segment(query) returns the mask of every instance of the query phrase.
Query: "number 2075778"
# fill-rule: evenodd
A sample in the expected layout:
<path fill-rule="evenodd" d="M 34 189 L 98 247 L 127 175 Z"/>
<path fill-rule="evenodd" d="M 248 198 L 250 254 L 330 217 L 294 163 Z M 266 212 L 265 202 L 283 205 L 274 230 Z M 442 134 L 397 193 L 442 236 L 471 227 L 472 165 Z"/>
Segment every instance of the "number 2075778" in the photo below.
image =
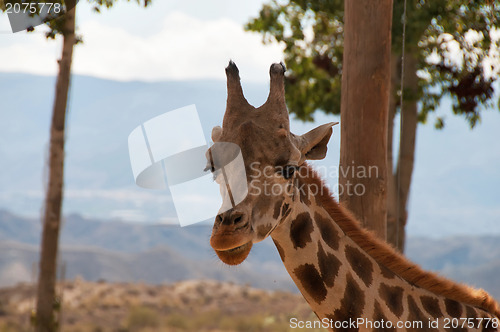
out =
<path fill-rule="evenodd" d="M 5 12 L 8 14 L 14 14 L 25 13 L 29 14 L 44 13 L 49 13 L 60 14 L 63 10 L 61 3 L 41 2 L 24 2 L 22 3 L 5 3 Z"/>

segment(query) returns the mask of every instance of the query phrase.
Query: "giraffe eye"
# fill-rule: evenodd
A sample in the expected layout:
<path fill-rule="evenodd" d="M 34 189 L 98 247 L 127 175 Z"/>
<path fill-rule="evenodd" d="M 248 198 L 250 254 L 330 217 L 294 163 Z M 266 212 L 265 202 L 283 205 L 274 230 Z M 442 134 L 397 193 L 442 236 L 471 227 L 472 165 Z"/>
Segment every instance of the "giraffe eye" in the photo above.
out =
<path fill-rule="evenodd" d="M 292 178 L 294 174 L 298 167 L 294 165 L 286 165 L 288 166 L 284 166 L 280 171 L 281 175 L 286 179 L 288 179 Z"/>

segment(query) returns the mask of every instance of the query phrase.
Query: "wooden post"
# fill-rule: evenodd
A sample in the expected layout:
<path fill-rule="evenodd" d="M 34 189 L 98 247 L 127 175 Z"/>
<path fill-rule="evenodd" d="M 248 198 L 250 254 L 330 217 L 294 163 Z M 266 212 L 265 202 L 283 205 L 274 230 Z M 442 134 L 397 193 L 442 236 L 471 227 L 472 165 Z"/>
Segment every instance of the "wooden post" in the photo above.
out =
<path fill-rule="evenodd" d="M 392 0 L 382 0 L 378 1 L 364 0 L 351 1 L 345 0 L 344 46 L 342 82 L 341 113 L 341 149 L 339 175 L 339 186 L 340 202 L 355 214 L 364 226 L 372 230 L 382 239 L 386 240 L 387 194 L 387 129 L 391 72 L 391 44 Z"/>

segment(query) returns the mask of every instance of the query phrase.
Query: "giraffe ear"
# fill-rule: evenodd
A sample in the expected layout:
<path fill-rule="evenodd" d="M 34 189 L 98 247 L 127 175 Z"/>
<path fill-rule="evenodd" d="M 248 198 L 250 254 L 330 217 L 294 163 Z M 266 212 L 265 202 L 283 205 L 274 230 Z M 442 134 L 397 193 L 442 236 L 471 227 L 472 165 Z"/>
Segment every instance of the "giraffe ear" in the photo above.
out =
<path fill-rule="evenodd" d="M 326 156 L 327 148 L 327 144 L 331 136 L 333 131 L 332 127 L 339 122 L 332 122 L 327 124 L 322 125 L 312 130 L 301 136 L 295 136 L 296 140 L 296 144 L 302 154 L 302 160 L 306 159 L 313 160 L 317 160 L 322 159 Z"/>

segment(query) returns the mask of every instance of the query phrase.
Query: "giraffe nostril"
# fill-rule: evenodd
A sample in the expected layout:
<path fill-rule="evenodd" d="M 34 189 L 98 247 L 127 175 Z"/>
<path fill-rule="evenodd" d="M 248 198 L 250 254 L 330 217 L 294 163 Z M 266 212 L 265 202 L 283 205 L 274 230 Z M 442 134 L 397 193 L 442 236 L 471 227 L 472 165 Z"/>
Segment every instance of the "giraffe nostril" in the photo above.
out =
<path fill-rule="evenodd" d="M 215 223 L 229 226 L 233 226 L 241 224 L 241 223 L 247 219 L 244 218 L 244 214 L 240 213 L 241 212 L 239 212 L 233 213 L 223 213 L 216 216 Z"/>

